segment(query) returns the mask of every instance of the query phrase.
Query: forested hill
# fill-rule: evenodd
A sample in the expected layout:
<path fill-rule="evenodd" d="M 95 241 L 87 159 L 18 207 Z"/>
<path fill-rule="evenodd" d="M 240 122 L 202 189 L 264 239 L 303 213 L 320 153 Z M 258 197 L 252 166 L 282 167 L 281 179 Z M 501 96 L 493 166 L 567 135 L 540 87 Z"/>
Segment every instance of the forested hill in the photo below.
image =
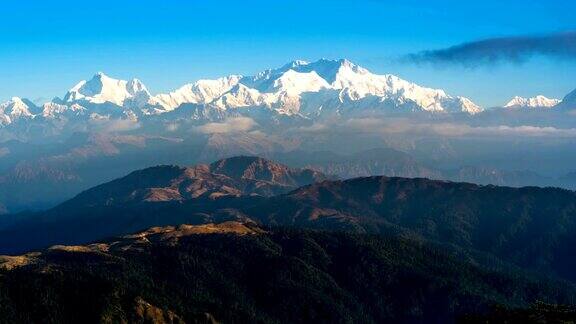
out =
<path fill-rule="evenodd" d="M 528 307 L 532 302 L 573 303 L 576 299 L 576 286 L 565 282 L 546 280 L 523 272 L 494 267 L 490 269 L 452 257 L 434 246 L 412 239 L 388 238 L 376 235 L 285 229 L 265 230 L 252 224 L 228 222 L 217 225 L 207 225 L 155 228 L 129 236 L 83 246 L 56 246 L 42 252 L 3 258 L 0 262 L 0 321 L 7 323 L 115 323 L 120 322 L 149 323 L 308 323 L 312 322 L 323 323 L 451 323 L 467 314 L 484 314 L 497 305 L 512 307 Z"/>

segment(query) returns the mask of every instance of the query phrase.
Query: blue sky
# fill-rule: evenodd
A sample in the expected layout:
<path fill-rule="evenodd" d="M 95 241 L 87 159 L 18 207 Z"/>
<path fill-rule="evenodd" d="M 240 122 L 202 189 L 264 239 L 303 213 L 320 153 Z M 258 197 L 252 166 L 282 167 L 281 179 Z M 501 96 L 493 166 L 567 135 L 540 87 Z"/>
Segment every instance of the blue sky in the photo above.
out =
<path fill-rule="evenodd" d="M 431 1 L 334 0 L 330 1 L 131 1 L 37 1 L 3 2 L 0 23 L 0 101 L 16 95 L 33 99 L 61 96 L 79 80 L 89 78 L 99 70 L 114 77 L 127 79 L 138 76 L 153 93 L 164 92 L 200 78 L 210 78 L 230 74 L 254 74 L 266 68 L 280 66 L 293 59 L 347 58 L 377 73 L 392 73 L 421 85 L 442 88 L 455 95 L 465 95 L 485 107 L 500 104 L 514 95 L 529 96 L 542 94 L 553 97 L 561 97 L 576 87 L 576 59 L 562 59 L 537 56 L 522 64 L 505 62 L 498 64 L 472 68 L 454 65 L 417 64 L 399 60 L 404 55 L 425 50 L 437 49 L 485 38 L 543 34 L 576 30 L 576 2 L 564 0 L 532 1 L 453 1 L 449 0 Z"/>

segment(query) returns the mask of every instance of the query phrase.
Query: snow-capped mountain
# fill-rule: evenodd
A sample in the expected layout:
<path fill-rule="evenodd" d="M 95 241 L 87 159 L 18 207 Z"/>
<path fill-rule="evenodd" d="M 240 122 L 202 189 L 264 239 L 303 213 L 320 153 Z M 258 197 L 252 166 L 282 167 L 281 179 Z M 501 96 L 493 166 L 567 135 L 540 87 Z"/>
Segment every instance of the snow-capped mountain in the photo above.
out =
<path fill-rule="evenodd" d="M 114 79 L 99 71 L 92 79 L 81 81 L 70 90 L 68 92 L 63 99 L 62 104 L 86 103 L 97 104 L 101 104 L 110 103 L 128 109 L 140 109 L 149 106 L 153 106 L 157 104 L 147 89 L 141 81 L 137 79 L 133 79 L 129 81 Z"/>
<path fill-rule="evenodd" d="M 41 116 L 48 119 L 51 119 L 60 117 L 65 116 L 69 117 L 74 116 L 79 116 L 83 115 L 87 113 L 87 108 L 84 107 L 76 103 L 70 104 L 67 105 L 55 102 L 49 102 L 42 105 L 42 111 Z"/>
<path fill-rule="evenodd" d="M 13 97 L 8 101 L 0 104 L 0 126 L 6 125 L 10 124 L 19 120 L 28 119 L 32 119 L 34 115 L 35 106 L 28 100 L 17 97 Z"/>
<path fill-rule="evenodd" d="M 291 115 L 298 114 L 308 117 L 318 116 L 328 109 L 343 115 L 350 106 L 361 109 L 381 110 L 385 109 L 436 112 L 460 112 L 475 114 L 483 110 L 467 98 L 449 96 L 442 90 L 432 89 L 419 86 L 392 75 L 377 75 L 347 60 L 327 60 L 323 59 L 316 62 L 295 61 L 277 69 L 266 70 L 254 76 L 241 77 L 235 76 L 214 80 L 202 80 L 184 87 L 174 92 L 156 96 L 156 101 L 163 105 L 166 110 L 172 110 L 185 103 L 212 105 L 220 109 L 233 109 L 245 107 L 264 107 L 281 114 Z"/>
<path fill-rule="evenodd" d="M 182 104 L 188 103 L 203 104 L 211 102 L 220 97 L 236 86 L 241 78 L 241 76 L 232 75 L 214 80 L 200 80 L 193 83 L 187 84 L 176 90 L 167 94 L 160 94 L 155 97 L 156 101 L 168 111 L 174 110 Z"/>
<path fill-rule="evenodd" d="M 281 115 L 312 119 L 328 116 L 345 116 L 353 114 L 420 112 L 439 113 L 463 113 L 473 115 L 483 110 L 467 98 L 448 95 L 442 90 L 423 87 L 389 74 L 377 75 L 347 60 L 329 60 L 323 59 L 315 62 L 295 61 L 278 68 L 266 70 L 253 76 L 232 75 L 214 80 L 200 80 L 186 85 L 172 92 L 153 96 L 138 78 L 128 81 L 111 78 L 103 73 L 98 73 L 89 80 L 81 81 L 69 90 L 61 100 L 57 98 L 39 107 L 30 102 L 16 98 L 0 106 L 0 126 L 7 126 L 20 119 L 59 120 L 59 125 L 71 121 L 77 122 L 115 118 L 135 120 L 147 119 L 151 116 L 182 110 L 176 114 L 166 114 L 165 118 L 188 118 L 206 121 L 223 118 L 230 115 L 257 114 L 274 118 Z M 180 109 L 192 105 L 193 109 Z"/>
<path fill-rule="evenodd" d="M 527 98 L 516 96 L 507 103 L 504 107 L 507 108 L 550 108 L 555 106 L 562 101 L 558 99 L 551 99 L 546 97 L 542 95 L 538 95 L 538 96 Z"/>

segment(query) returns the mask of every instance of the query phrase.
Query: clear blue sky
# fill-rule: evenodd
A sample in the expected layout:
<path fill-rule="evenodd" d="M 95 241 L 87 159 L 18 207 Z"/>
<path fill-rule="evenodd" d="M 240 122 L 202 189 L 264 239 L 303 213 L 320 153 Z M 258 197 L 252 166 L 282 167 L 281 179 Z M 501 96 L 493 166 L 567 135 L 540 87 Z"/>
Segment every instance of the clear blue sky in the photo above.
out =
<path fill-rule="evenodd" d="M 559 98 L 576 87 L 576 60 L 562 60 L 547 58 L 535 58 L 521 65 L 504 63 L 497 66 L 485 66 L 472 69 L 455 66 L 416 65 L 396 60 L 403 55 L 421 50 L 441 48 L 479 39 L 504 36 L 528 35 L 576 30 L 576 2 L 567 0 L 511 1 L 421 1 L 343 0 L 321 1 L 145 1 L 120 0 L 78 1 L 30 1 L 3 1 L 0 22 L 0 101 L 16 95 L 32 99 L 61 96 L 79 80 L 89 78 L 98 70 L 119 78 L 139 77 L 153 93 L 168 91 L 200 78 L 211 78 L 233 73 L 249 75 L 270 67 L 276 67 L 294 59 L 347 58 L 377 73 L 391 73 L 426 86 L 444 88 L 451 94 L 467 96 L 484 106 L 498 105 L 513 95 L 531 96 L 541 94 Z"/>

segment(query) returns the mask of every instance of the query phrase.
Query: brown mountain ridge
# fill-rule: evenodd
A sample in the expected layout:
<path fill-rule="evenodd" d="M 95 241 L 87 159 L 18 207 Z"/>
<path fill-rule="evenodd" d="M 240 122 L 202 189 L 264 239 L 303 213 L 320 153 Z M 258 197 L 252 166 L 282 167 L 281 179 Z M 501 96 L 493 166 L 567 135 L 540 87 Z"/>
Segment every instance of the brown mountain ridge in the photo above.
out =
<path fill-rule="evenodd" d="M 565 189 L 529 187 L 515 188 L 431 180 L 422 178 L 413 179 L 377 176 L 344 180 L 324 180 L 325 176 L 310 170 L 292 169 L 257 157 L 238 157 L 192 168 L 170 167 L 156 167 L 134 172 L 125 177 L 94 188 L 51 210 L 30 216 L 26 220 L 0 231 L 0 253 L 7 254 L 21 253 L 58 244 L 83 244 L 108 237 L 127 234 L 155 226 L 215 223 L 230 221 L 252 222 L 265 226 L 282 226 L 367 233 L 403 235 L 441 243 L 466 252 L 467 257 L 473 257 L 478 252 L 511 262 L 522 267 L 576 281 L 573 269 L 575 265 L 576 253 L 572 247 L 576 242 L 576 193 Z"/>
<path fill-rule="evenodd" d="M 202 164 L 190 167 L 170 166 L 157 166 L 133 172 L 127 176 L 93 188 L 80 194 L 63 205 L 69 207 L 85 207 L 142 202 L 180 201 L 201 198 L 215 199 L 224 196 L 236 196 L 249 195 L 272 196 L 288 192 L 302 186 L 330 178 L 319 172 L 308 169 L 290 168 L 284 165 L 258 157 L 240 156 L 217 161 L 211 164 Z"/>

